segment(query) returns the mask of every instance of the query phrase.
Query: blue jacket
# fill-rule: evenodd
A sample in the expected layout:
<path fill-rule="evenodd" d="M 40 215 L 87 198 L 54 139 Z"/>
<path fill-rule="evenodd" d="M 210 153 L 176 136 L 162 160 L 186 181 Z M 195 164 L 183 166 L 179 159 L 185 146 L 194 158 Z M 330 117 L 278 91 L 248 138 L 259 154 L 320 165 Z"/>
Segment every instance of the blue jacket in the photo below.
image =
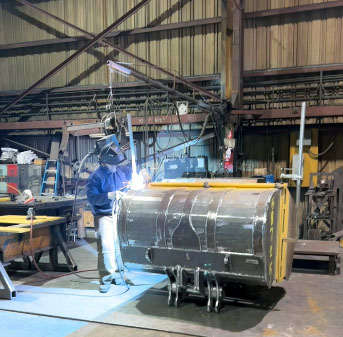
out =
<path fill-rule="evenodd" d="M 106 214 L 108 215 L 112 213 L 113 200 L 108 199 L 108 192 L 115 191 L 122 188 L 122 187 L 126 186 L 126 182 L 129 182 L 132 178 L 132 169 L 128 166 L 117 166 L 117 169 L 115 173 L 112 173 L 107 167 L 99 166 L 90 176 L 87 181 L 86 191 L 88 200 L 91 206 L 93 215 L 97 215 Z"/>

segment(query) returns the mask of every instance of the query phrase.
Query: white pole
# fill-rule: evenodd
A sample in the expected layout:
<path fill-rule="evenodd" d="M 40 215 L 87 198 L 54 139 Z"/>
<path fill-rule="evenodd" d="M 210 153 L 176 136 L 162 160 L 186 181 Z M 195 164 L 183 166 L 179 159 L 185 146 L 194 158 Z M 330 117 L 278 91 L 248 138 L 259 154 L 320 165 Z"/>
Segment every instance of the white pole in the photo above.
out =
<path fill-rule="evenodd" d="M 131 115 L 129 112 L 127 115 L 128 127 L 130 144 L 132 163 L 132 174 L 133 176 L 137 175 L 136 159 L 135 161 L 136 156 L 134 144 L 132 126 Z"/>
<path fill-rule="evenodd" d="M 301 118 L 300 127 L 299 140 L 298 161 L 298 167 L 296 189 L 296 208 L 297 218 L 296 216 L 297 222 L 297 240 L 299 236 L 300 212 L 300 204 L 301 188 L 303 176 L 302 177 L 303 163 L 303 148 L 304 132 L 305 126 L 306 106 L 306 102 L 302 102 L 301 113 Z"/>

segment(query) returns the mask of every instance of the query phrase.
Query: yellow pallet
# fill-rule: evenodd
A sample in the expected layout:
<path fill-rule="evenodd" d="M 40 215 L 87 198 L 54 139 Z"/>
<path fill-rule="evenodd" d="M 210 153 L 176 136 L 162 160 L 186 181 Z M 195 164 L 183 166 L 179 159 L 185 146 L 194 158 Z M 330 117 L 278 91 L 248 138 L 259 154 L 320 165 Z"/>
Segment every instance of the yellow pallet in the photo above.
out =
<path fill-rule="evenodd" d="M 0 223 L 11 224 L 20 224 L 29 225 L 31 224 L 31 220 L 26 217 L 27 216 L 21 215 L 6 215 L 4 216 L 0 216 Z M 58 220 L 63 220 L 64 218 L 63 217 L 43 216 L 36 216 L 34 220 L 33 219 L 33 224 L 38 224 L 46 222 Z"/>
<path fill-rule="evenodd" d="M 3 233 L 11 233 L 20 234 L 30 232 L 30 228 L 26 228 L 10 226 L 0 226 L 0 232 Z"/>

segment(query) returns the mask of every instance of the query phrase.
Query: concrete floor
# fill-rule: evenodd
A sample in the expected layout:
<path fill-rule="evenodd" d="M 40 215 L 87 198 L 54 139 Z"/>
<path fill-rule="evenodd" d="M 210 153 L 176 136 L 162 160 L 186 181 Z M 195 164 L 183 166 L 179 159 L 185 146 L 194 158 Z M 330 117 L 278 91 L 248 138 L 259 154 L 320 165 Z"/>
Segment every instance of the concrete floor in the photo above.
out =
<path fill-rule="evenodd" d="M 51 280 L 44 279 L 38 273 L 18 272 L 10 276 L 17 289 L 17 297 L 12 300 L 0 300 L 0 337 L 42 336 L 57 337 L 71 336 L 76 337 L 93 336 L 97 337 L 118 336 L 214 336 L 282 336 L 286 337 L 299 336 L 343 336 L 343 275 L 334 276 L 292 273 L 290 281 L 286 281 L 267 292 L 255 287 L 247 287 L 242 294 L 235 291 L 232 295 L 245 298 L 245 302 L 229 302 L 225 304 L 220 314 L 207 313 L 205 301 L 198 299 L 187 299 L 179 309 L 167 306 L 166 281 L 162 275 L 127 274 L 137 285 L 127 290 L 125 286 L 113 286 L 108 294 L 99 294 L 97 280 L 82 279 L 73 275 Z M 70 249 L 80 269 L 94 269 L 96 265 L 95 239 L 91 237 L 87 240 L 79 240 L 75 246 Z M 87 272 L 82 276 L 94 276 L 97 272 Z"/>

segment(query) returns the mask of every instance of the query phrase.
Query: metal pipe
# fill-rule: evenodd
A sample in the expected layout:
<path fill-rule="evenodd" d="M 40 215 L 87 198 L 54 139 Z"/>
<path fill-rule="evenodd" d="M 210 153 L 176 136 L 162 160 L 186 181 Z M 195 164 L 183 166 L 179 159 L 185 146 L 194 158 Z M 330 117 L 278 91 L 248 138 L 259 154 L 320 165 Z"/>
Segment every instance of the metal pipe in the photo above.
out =
<path fill-rule="evenodd" d="M 217 107 L 207 103 L 197 100 L 189 96 L 169 87 L 169 86 L 165 85 L 160 82 L 149 77 L 143 74 L 138 72 L 134 69 L 130 67 L 126 66 L 126 68 L 130 69 L 132 75 L 141 80 L 145 82 L 147 82 L 164 90 L 168 92 L 173 95 L 175 95 L 188 101 L 194 104 L 199 108 L 203 110 L 208 111 L 215 112 L 220 114 L 222 112 L 220 108 Z"/>
<path fill-rule="evenodd" d="M 177 75 L 146 60 L 124 49 L 119 46 L 112 43 L 103 39 L 98 42 L 107 46 L 111 46 L 115 50 L 128 56 L 142 63 L 171 77 L 175 79 L 175 81 L 183 84 L 213 99 L 218 102 L 222 102 L 221 101 L 220 97 L 199 86 L 188 81 Z M 25 0 L 16 0 L 19 2 L 32 8 L 76 30 L 84 34 L 86 38 L 93 39 L 94 35 L 81 28 L 78 27 L 40 8 Z"/>
<path fill-rule="evenodd" d="M 105 36 L 115 28 L 124 22 L 141 8 L 147 4 L 151 0 L 143 0 L 140 2 L 108 27 L 93 38 L 86 44 L 65 60 L 45 75 L 42 78 L 32 85 L 15 99 L 4 108 L 0 113 L 1 115 L 5 112 L 27 95 L 47 80 L 66 66 L 75 59 Z"/>
<path fill-rule="evenodd" d="M 299 236 L 300 213 L 299 209 L 301 192 L 301 188 L 303 176 L 302 174 L 303 164 L 303 146 L 304 134 L 305 124 L 306 106 L 306 102 L 302 103 L 301 113 L 301 117 L 300 128 L 299 137 L 298 164 L 298 173 L 297 171 L 298 176 L 296 182 L 296 211 L 297 217 L 296 215 L 297 223 L 297 234 L 296 238 L 300 237 Z"/>

